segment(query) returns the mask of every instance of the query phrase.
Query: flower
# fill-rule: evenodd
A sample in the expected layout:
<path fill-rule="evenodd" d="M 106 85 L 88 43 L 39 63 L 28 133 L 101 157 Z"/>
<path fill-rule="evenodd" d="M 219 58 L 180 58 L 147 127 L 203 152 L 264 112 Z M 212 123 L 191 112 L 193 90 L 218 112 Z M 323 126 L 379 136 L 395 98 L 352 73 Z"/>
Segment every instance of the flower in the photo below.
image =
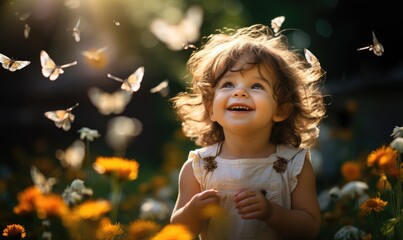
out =
<path fill-rule="evenodd" d="M 77 214 L 81 219 L 87 219 L 96 220 L 100 218 L 103 215 L 111 210 L 111 205 L 109 201 L 103 200 L 89 200 L 85 202 L 76 207 L 73 211 L 73 213 Z"/>
<path fill-rule="evenodd" d="M 387 201 L 384 201 L 378 197 L 374 197 L 376 198 L 371 198 L 367 200 L 360 205 L 360 213 L 363 215 L 367 214 L 371 212 L 379 212 L 383 211 L 385 206 L 387 205 Z"/>
<path fill-rule="evenodd" d="M 345 180 L 348 181 L 353 181 L 357 180 L 361 178 L 361 166 L 358 162 L 354 161 L 348 161 L 344 162 L 341 168 L 341 173 Z"/>
<path fill-rule="evenodd" d="M 160 230 L 160 225 L 153 221 L 147 220 L 135 220 L 128 225 L 128 239 L 133 240 L 148 240 Z"/>
<path fill-rule="evenodd" d="M 385 174 L 381 174 L 380 178 L 379 179 L 376 184 L 376 187 L 379 192 L 383 192 L 389 190 L 391 190 L 391 185 L 387 178 Z"/>
<path fill-rule="evenodd" d="M 334 240 L 361 240 L 365 239 L 366 235 L 367 234 L 363 231 L 351 225 L 348 225 L 343 227 L 336 232 L 334 236 Z"/>
<path fill-rule="evenodd" d="M 390 143 L 390 147 L 394 149 L 400 153 L 403 153 L 403 138 L 401 137 L 397 138 L 396 138 Z"/>
<path fill-rule="evenodd" d="M 167 218 L 170 212 L 170 210 L 166 204 L 160 201 L 153 199 L 149 198 L 144 201 L 140 208 L 140 218 L 142 219 L 146 219 L 155 220 L 153 219 L 163 220 Z"/>
<path fill-rule="evenodd" d="M 112 223 L 109 222 L 101 224 L 100 228 L 96 231 L 96 235 L 97 239 L 102 240 L 114 240 L 116 236 L 117 237 L 123 234 L 124 232 L 122 228 L 119 223 L 115 224 L 110 224 Z"/>
<path fill-rule="evenodd" d="M 7 225 L 5 229 L 3 231 L 3 235 L 4 237 L 8 237 L 11 239 L 21 238 L 21 239 L 26 237 L 26 233 L 24 228 L 22 225 L 16 224 L 10 224 L 12 225 Z"/>
<path fill-rule="evenodd" d="M 192 240 L 193 238 L 191 233 L 184 225 L 178 224 L 168 224 L 158 233 L 151 239 L 154 240 L 168 240 L 166 239 L 175 240 Z"/>
<path fill-rule="evenodd" d="M 369 167 L 374 167 L 384 172 L 389 175 L 393 176 L 397 176 L 398 172 L 396 161 L 397 161 L 398 152 L 390 147 L 391 146 L 382 146 L 369 154 L 367 158 L 367 163 Z"/>
<path fill-rule="evenodd" d="M 42 195 L 42 194 L 41 190 L 37 187 L 36 186 L 32 186 L 27 188 L 23 191 L 19 193 L 17 197 L 19 202 L 19 204 L 13 209 L 14 213 L 18 214 L 18 215 L 27 213 L 32 212 L 33 212 L 35 208 L 34 206 L 35 198 L 40 195 Z"/>
<path fill-rule="evenodd" d="M 90 196 L 92 196 L 93 192 L 91 188 L 86 188 L 83 181 L 79 179 L 74 179 L 76 180 L 72 181 L 71 185 L 65 189 L 62 195 L 65 202 L 70 206 L 77 204 L 77 203 L 82 201 L 83 197 Z"/>
<path fill-rule="evenodd" d="M 68 208 L 63 199 L 60 195 L 54 194 L 49 194 L 45 195 L 40 195 L 35 198 L 35 200 L 34 204 L 39 218 L 42 219 L 48 218 L 50 216 L 54 216 L 61 217 L 68 212 Z"/>
<path fill-rule="evenodd" d="M 133 180 L 137 179 L 138 173 L 138 169 L 139 165 L 137 161 L 133 160 L 130 160 L 118 157 L 98 157 L 92 167 L 96 170 L 95 171 L 101 174 L 116 174 L 120 180 Z"/>
<path fill-rule="evenodd" d="M 403 137 L 403 127 L 394 126 L 396 127 L 393 130 L 392 134 L 389 136 L 391 136 L 395 138 L 399 138 Z"/>
<path fill-rule="evenodd" d="M 98 131 L 99 130 L 93 130 L 89 128 L 85 127 L 84 127 L 77 131 L 80 133 L 80 139 L 87 139 L 89 141 L 93 141 L 95 137 L 96 138 L 97 138 L 101 136 Z"/>

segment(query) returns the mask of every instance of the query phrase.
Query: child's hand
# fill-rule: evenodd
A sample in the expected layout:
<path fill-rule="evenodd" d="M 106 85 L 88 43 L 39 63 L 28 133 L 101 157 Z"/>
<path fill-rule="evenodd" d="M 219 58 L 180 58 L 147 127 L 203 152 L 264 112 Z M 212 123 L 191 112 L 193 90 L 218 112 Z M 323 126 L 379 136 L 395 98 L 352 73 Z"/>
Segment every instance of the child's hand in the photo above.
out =
<path fill-rule="evenodd" d="M 255 219 L 265 221 L 270 217 L 272 207 L 270 202 L 266 199 L 262 192 L 250 189 L 242 189 L 237 193 L 235 195 L 235 206 L 238 210 L 238 214 L 244 219 Z"/>
<path fill-rule="evenodd" d="M 209 189 L 199 193 L 193 196 L 189 204 L 193 210 L 192 212 L 197 214 L 195 217 L 199 219 L 205 219 L 212 216 L 208 216 L 205 212 L 205 211 L 209 206 L 214 205 L 219 205 L 220 199 L 218 193 L 218 191 L 213 189 Z"/>

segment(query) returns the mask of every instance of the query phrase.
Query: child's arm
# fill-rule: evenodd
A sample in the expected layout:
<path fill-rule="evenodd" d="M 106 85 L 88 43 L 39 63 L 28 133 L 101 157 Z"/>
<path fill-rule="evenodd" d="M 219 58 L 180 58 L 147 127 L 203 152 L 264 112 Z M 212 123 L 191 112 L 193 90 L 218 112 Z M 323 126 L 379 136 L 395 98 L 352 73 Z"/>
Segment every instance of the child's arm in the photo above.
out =
<path fill-rule="evenodd" d="M 178 196 L 171 218 L 171 223 L 177 223 L 185 225 L 196 237 L 201 231 L 201 227 L 204 220 L 207 220 L 203 215 L 202 209 L 207 205 L 214 203 L 219 204 L 219 197 L 216 191 L 211 189 L 201 192 L 199 184 L 194 175 L 191 161 L 187 161 L 183 166 L 180 173 L 179 178 L 179 191 Z"/>
<path fill-rule="evenodd" d="M 301 172 L 298 176 L 298 183 L 291 195 L 292 201 L 291 209 L 287 209 L 266 200 L 261 192 L 250 190 L 243 190 L 236 195 L 235 200 L 236 206 L 241 217 L 245 219 L 257 219 L 265 222 L 284 239 L 314 239 L 318 234 L 320 226 L 320 210 L 317 198 L 314 172 L 311 164 L 308 158 L 306 158 Z"/>

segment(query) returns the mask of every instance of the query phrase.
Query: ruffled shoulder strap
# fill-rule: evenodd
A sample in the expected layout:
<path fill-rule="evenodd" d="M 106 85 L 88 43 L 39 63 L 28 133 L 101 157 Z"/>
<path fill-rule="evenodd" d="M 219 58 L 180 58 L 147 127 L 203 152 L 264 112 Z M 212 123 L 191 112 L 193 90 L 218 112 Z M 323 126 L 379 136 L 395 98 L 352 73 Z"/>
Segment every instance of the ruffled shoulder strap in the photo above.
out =
<path fill-rule="evenodd" d="M 276 167 L 276 162 L 282 162 L 286 169 L 282 169 L 284 173 L 283 176 L 288 178 L 289 185 L 291 192 L 295 188 L 298 182 L 297 176 L 299 175 L 301 171 L 306 157 L 308 156 L 310 160 L 310 154 L 309 149 L 300 148 L 296 148 L 291 146 L 283 145 L 278 145 L 276 154 L 278 158 L 273 167 L 277 170 Z"/>
<path fill-rule="evenodd" d="M 205 167 L 206 162 L 203 159 L 215 156 L 218 146 L 219 142 L 215 144 L 202 148 L 194 150 L 189 152 L 188 160 L 186 161 L 192 161 L 192 165 L 195 177 L 199 183 L 202 183 L 204 177 L 208 172 Z"/>

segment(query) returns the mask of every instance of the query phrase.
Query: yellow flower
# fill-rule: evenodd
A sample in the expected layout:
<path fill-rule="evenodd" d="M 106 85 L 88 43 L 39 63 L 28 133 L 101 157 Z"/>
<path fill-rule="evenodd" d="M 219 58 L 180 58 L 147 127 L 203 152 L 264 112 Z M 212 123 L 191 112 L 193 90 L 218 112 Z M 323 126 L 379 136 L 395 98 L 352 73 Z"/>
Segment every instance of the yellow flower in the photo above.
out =
<path fill-rule="evenodd" d="M 61 196 L 56 194 L 49 194 L 47 195 L 40 195 L 35 198 L 35 202 L 34 203 L 37 213 L 37 214 L 40 219 L 44 219 L 50 216 L 55 216 L 60 217 L 67 213 L 69 210 L 66 204 Z"/>
<path fill-rule="evenodd" d="M 22 225 L 16 224 L 10 224 L 12 225 L 7 225 L 7 226 L 3 231 L 3 236 L 6 237 L 13 238 L 11 239 L 21 238 L 21 239 L 26 237 L 26 233 L 24 228 Z"/>
<path fill-rule="evenodd" d="M 13 209 L 14 213 L 19 215 L 27 213 L 32 212 L 35 210 L 34 204 L 36 196 L 42 195 L 42 194 L 39 188 L 35 186 L 32 186 L 27 188 L 18 194 L 17 199 L 18 197 L 19 204 Z"/>
<path fill-rule="evenodd" d="M 96 220 L 103 216 L 103 215 L 111 210 L 111 205 L 109 201 L 103 200 L 99 200 L 93 201 L 95 200 L 90 200 L 81 204 L 75 208 L 73 212 L 78 215 L 81 219 L 87 219 Z"/>
<path fill-rule="evenodd" d="M 354 161 L 347 161 L 345 162 L 344 162 L 341 168 L 341 173 L 345 180 L 349 182 L 349 181 L 353 181 L 357 180 L 361 178 L 361 166 L 358 162 Z"/>
<path fill-rule="evenodd" d="M 168 224 L 155 236 L 151 239 L 154 240 L 168 240 L 166 239 L 173 240 L 192 240 L 192 234 L 184 225 L 178 224 Z"/>
<path fill-rule="evenodd" d="M 396 176 L 398 175 L 397 162 L 398 152 L 390 147 L 391 146 L 383 146 L 370 153 L 367 158 L 367 163 L 369 167 L 373 167 L 377 168 L 381 170 L 387 174 L 392 176 Z"/>
<path fill-rule="evenodd" d="M 365 215 L 371 212 L 379 212 L 383 211 L 385 206 L 387 205 L 387 201 L 384 201 L 378 197 L 374 197 L 376 198 L 371 198 L 367 200 L 360 205 L 360 213 L 363 215 Z"/>
<path fill-rule="evenodd" d="M 124 232 L 122 228 L 119 223 L 115 224 L 110 224 L 112 223 L 109 222 L 101 224 L 100 228 L 96 231 L 96 236 L 98 240 L 114 240 L 116 236 L 117 237 L 123 234 Z"/>
<path fill-rule="evenodd" d="M 160 230 L 160 225 L 155 222 L 147 220 L 138 220 L 131 222 L 128 227 L 128 239 L 133 240 L 148 240 Z"/>
<path fill-rule="evenodd" d="M 98 157 L 95 162 L 93 166 L 96 172 L 107 175 L 116 174 L 120 180 L 133 180 L 137 179 L 139 163 L 138 162 L 134 160 L 130 160 L 118 157 Z"/>

